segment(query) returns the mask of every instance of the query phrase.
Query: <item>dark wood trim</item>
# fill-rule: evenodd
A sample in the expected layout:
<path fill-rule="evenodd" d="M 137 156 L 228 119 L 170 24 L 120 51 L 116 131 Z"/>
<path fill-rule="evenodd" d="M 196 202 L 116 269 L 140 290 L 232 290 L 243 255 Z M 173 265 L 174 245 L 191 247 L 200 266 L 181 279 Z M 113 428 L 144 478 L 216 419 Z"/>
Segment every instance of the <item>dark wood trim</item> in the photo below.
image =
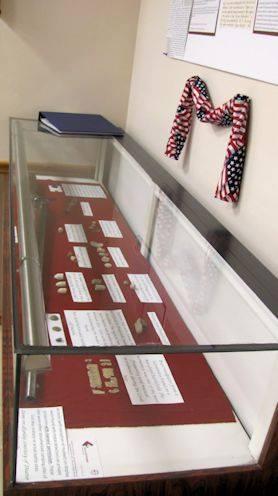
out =
<path fill-rule="evenodd" d="M 273 417 L 268 433 L 266 437 L 265 441 L 259 460 L 259 465 L 264 468 L 270 467 L 276 467 L 277 473 L 278 475 L 278 406 L 277 404 Z"/>
<path fill-rule="evenodd" d="M 11 474 L 11 468 L 13 464 L 13 429 L 14 397 L 13 362 L 12 329 L 11 286 L 10 253 L 9 218 L 8 195 L 8 177 L 6 176 L 4 180 L 3 197 L 4 210 L 3 257 L 3 279 L 2 283 L 4 289 L 2 297 L 3 318 L 2 319 L 2 348 L 3 352 L 2 365 L 2 376 L 3 390 L 2 394 L 3 408 L 3 472 L 4 490 L 10 486 Z"/>
<path fill-rule="evenodd" d="M 260 467 L 257 465 L 249 466 L 231 467 L 220 469 L 214 469 L 180 472 L 160 474 L 150 474 L 134 476 L 104 478 L 100 480 L 98 479 L 94 479 L 74 480 L 67 482 L 71 489 L 74 489 L 78 492 L 69 494 L 79 494 L 79 491 L 89 487 L 94 490 L 93 495 L 101 488 L 106 487 L 113 488 L 113 490 L 118 486 L 122 485 L 126 488 L 131 485 L 144 484 L 148 483 L 153 484 L 169 482 L 174 483 L 178 480 L 186 478 L 187 481 L 200 479 L 204 481 L 209 477 L 218 477 L 222 476 L 227 477 L 232 477 L 236 474 L 240 473 L 245 475 L 252 474 L 252 477 L 261 472 Z M 57 490 L 57 494 L 63 494 L 65 483 L 65 481 L 54 481 L 52 482 L 36 483 L 36 487 L 35 490 L 39 492 L 46 489 Z M 23 489 L 27 495 L 29 490 L 31 495 L 35 485 L 31 483 L 28 484 L 17 484 L 13 486 L 13 490 L 20 491 L 20 496 Z"/>
<path fill-rule="evenodd" d="M 200 496 L 204 495 L 211 496 L 216 496 L 253 495 L 257 494 L 273 496 L 277 488 L 275 478 L 256 467 L 245 467 L 241 470 L 237 470 L 237 467 L 229 471 L 224 470 L 219 471 L 200 472 L 196 473 L 191 472 L 182 474 L 177 473 L 173 476 L 166 474 L 160 477 L 154 476 L 137 477 L 121 479 L 115 479 L 89 480 L 78 481 L 42 484 L 17 485 L 9 489 L 8 496 L 101 496 L 118 496 L 122 495 L 139 496 Z"/>
<path fill-rule="evenodd" d="M 9 165 L 8 161 L 0 161 L 0 173 L 6 173 L 6 175 L 9 171 Z"/>
<path fill-rule="evenodd" d="M 226 261 L 273 313 L 278 317 L 278 279 L 246 248 L 204 207 L 174 178 L 154 159 L 137 143 L 128 135 L 116 139 L 123 147 L 141 166 L 145 171 L 177 207 Z"/>

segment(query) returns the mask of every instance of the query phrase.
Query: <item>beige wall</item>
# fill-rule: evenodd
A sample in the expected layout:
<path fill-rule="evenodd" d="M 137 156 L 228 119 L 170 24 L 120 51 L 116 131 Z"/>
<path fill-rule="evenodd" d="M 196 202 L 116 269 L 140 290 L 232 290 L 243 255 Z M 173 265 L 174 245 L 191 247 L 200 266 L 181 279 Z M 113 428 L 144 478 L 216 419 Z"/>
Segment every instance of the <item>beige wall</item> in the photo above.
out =
<path fill-rule="evenodd" d="M 125 125 L 138 13 L 140 0 L 1 0 L 2 12 L 0 23 L 0 160 L 8 159 L 8 116 L 36 118 L 39 109 L 52 110 L 101 113 L 119 125 Z"/>
<path fill-rule="evenodd" d="M 142 0 L 140 13 L 127 124 L 127 129 L 141 144 L 183 184 L 248 248 L 274 273 L 278 273 L 278 128 L 277 122 L 278 108 L 278 87 L 211 69 L 167 58 L 163 55 L 167 22 L 169 0 Z M 187 152 L 178 163 L 165 157 L 163 153 L 179 98 L 186 79 L 193 75 L 199 75 L 207 82 L 214 105 L 222 104 L 237 93 L 244 93 L 252 97 L 252 110 L 248 154 L 239 204 L 236 206 L 214 199 L 214 193 L 223 163 L 230 130 L 195 122 Z"/>

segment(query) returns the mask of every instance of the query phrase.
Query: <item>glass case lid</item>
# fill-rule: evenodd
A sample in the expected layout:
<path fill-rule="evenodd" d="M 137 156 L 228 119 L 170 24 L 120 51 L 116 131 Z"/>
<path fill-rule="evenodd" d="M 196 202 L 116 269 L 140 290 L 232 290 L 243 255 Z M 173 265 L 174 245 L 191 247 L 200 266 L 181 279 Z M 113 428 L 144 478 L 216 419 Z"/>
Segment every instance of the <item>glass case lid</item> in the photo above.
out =
<path fill-rule="evenodd" d="M 161 166 L 145 159 L 146 153 L 137 154 L 138 146 L 128 138 L 56 136 L 40 127 L 37 121 L 11 119 L 11 225 L 13 276 L 13 300 L 15 331 L 15 348 L 18 353 L 47 355 L 68 353 L 125 354 L 159 354 L 163 353 L 270 350 L 278 349 L 278 328 L 272 296 L 277 288 L 277 280 L 239 243 L 193 198 L 191 205 L 183 199 L 191 197 Z M 239 271 L 235 258 L 242 252 Z"/>

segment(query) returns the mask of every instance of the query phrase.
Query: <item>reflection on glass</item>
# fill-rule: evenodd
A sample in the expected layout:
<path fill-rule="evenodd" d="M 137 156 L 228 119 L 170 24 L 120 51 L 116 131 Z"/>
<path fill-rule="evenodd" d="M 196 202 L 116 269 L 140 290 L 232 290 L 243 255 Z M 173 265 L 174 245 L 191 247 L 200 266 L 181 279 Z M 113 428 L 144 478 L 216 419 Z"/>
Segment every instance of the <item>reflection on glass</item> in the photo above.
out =
<path fill-rule="evenodd" d="M 276 319 L 209 243 L 132 158 L 124 152 L 118 142 L 110 139 L 62 138 L 38 132 L 33 121 L 15 121 L 14 126 L 13 145 L 16 157 L 14 167 L 15 187 L 13 191 L 13 222 L 18 232 L 19 242 L 16 246 L 17 294 L 18 304 L 23 309 L 18 318 L 17 343 L 34 346 L 66 347 L 70 350 L 89 347 L 110 348 L 117 353 L 117 347 L 137 347 L 144 353 L 144 346 L 154 346 L 153 352 L 163 352 L 163 346 L 183 346 L 183 351 L 198 350 L 198 346 L 207 351 L 215 351 L 215 345 L 277 345 L 277 332 Z M 228 240 L 219 238 L 222 255 L 228 245 Z M 134 352 L 125 348 L 122 353 Z"/>

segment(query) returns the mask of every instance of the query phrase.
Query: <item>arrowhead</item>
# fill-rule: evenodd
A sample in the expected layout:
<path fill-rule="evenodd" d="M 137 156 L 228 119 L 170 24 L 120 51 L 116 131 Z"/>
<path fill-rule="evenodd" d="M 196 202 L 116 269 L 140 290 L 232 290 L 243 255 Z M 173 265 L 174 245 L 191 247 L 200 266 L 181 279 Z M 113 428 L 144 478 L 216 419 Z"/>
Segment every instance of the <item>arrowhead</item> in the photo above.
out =
<path fill-rule="evenodd" d="M 88 441 L 87 441 L 83 443 L 83 446 L 87 447 L 92 446 L 94 445 Z"/>

